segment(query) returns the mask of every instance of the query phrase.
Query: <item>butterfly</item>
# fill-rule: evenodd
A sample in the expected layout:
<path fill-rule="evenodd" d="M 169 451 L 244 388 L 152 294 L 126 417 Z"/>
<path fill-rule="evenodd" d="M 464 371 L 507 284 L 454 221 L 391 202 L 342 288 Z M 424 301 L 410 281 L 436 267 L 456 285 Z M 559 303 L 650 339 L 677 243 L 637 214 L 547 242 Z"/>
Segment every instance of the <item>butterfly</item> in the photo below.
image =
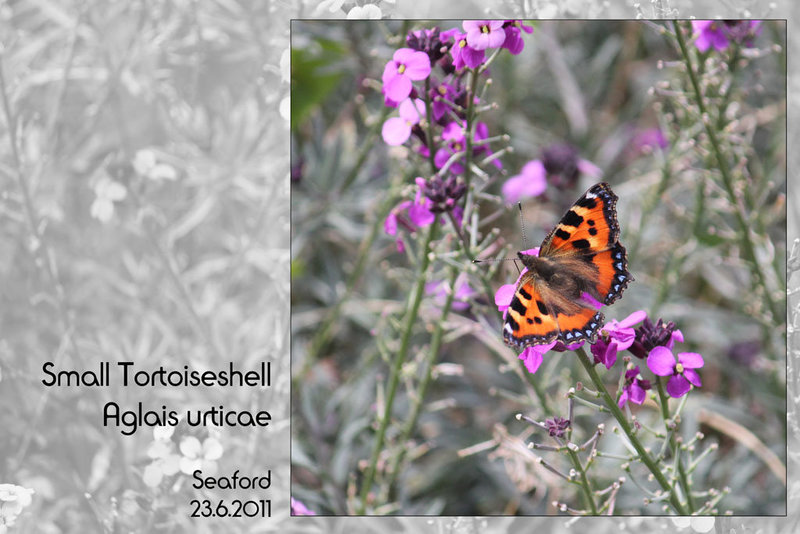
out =
<path fill-rule="evenodd" d="M 506 344 L 520 350 L 532 345 L 548 344 L 558 340 L 567 345 L 586 340 L 592 343 L 604 322 L 604 316 L 596 309 L 600 303 L 609 305 L 615 302 L 633 279 L 627 269 L 626 250 L 618 240 L 619 234 L 616 206 L 618 198 L 607 183 L 598 183 L 587 190 L 564 215 L 558 224 L 542 242 L 538 256 L 518 251 L 517 256 L 527 269 L 521 276 L 504 318 L 503 335 Z"/>

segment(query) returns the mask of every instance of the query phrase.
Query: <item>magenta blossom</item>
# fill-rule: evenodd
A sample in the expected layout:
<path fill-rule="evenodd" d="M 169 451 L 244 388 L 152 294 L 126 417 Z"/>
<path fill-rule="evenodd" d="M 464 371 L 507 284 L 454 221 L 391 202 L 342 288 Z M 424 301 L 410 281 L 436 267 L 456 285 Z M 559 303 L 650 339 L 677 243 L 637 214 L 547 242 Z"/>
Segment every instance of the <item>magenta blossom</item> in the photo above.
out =
<path fill-rule="evenodd" d="M 696 37 L 695 44 L 700 51 L 704 52 L 713 46 L 716 50 L 721 51 L 728 47 L 728 40 L 725 34 L 722 22 L 709 20 L 693 20 L 691 23 Z"/>
<path fill-rule="evenodd" d="M 382 77 L 383 87 L 386 98 L 395 102 L 402 102 L 412 93 L 412 82 L 426 79 L 431 74 L 431 65 L 429 56 L 424 52 L 414 50 L 410 48 L 401 48 L 394 52 L 393 59 L 386 64 Z"/>
<path fill-rule="evenodd" d="M 460 33 L 453 34 L 454 43 L 450 49 L 450 52 L 453 59 L 453 66 L 457 71 L 466 66 L 473 69 L 476 68 L 482 64 L 485 58 L 485 50 L 477 50 L 470 46 L 467 41 L 466 34 Z"/>
<path fill-rule="evenodd" d="M 745 20 L 733 20 L 729 21 L 715 20 L 698 20 L 692 21 L 692 25 L 695 37 L 695 44 L 700 51 L 704 52 L 713 46 L 718 51 L 723 51 L 728 47 L 731 40 L 737 42 L 746 44 L 758 34 L 760 30 L 761 21 Z"/>
<path fill-rule="evenodd" d="M 520 173 L 509 178 L 502 186 L 502 193 L 507 203 L 514 204 L 525 198 L 532 198 L 540 195 L 546 190 L 547 184 L 545 167 L 540 160 L 532 160 L 525 164 Z"/>
<path fill-rule="evenodd" d="M 520 20 L 509 20 L 504 22 L 505 40 L 502 45 L 502 47 L 507 49 L 513 55 L 518 55 L 524 48 L 524 41 L 522 38 L 522 31 L 529 34 L 533 32 L 533 26 L 524 25 Z"/>
<path fill-rule="evenodd" d="M 469 286 L 467 276 L 462 272 L 456 279 L 454 284 L 455 288 L 455 293 L 451 306 L 452 310 L 463 311 L 470 307 L 469 301 L 477 292 Z M 426 293 L 434 296 L 435 302 L 439 307 L 443 306 L 448 295 L 451 290 L 445 281 L 434 281 L 426 284 L 425 289 Z"/>
<path fill-rule="evenodd" d="M 674 346 L 675 342 L 684 342 L 684 337 L 682 333 L 672 321 L 665 323 L 660 317 L 655 324 L 651 321 L 649 317 L 645 317 L 640 327 L 635 330 L 635 339 L 629 350 L 633 355 L 639 358 L 645 358 L 653 348 L 660 346 L 664 346 L 671 350 Z"/>
<path fill-rule="evenodd" d="M 395 146 L 401 145 L 407 141 L 411 134 L 413 126 L 419 123 L 421 119 L 425 114 L 425 105 L 423 100 L 419 99 L 411 99 L 409 98 L 401 102 L 398 109 L 399 117 L 392 117 L 386 120 L 382 128 L 382 136 L 384 140 L 388 145 Z"/>
<path fill-rule="evenodd" d="M 697 353 L 678 353 L 676 364 L 675 357 L 669 348 L 662 346 L 657 346 L 651 350 L 647 358 L 647 366 L 656 376 L 670 376 L 666 388 L 668 394 L 674 398 L 681 397 L 691 389 L 691 385 L 702 387 L 701 379 L 695 369 L 701 368 L 704 364 L 702 356 Z"/>
<path fill-rule="evenodd" d="M 442 136 L 442 140 L 447 142 L 442 148 L 438 149 L 434 157 L 434 162 L 437 168 L 441 169 L 453 155 L 464 150 L 466 145 L 466 140 L 463 127 L 456 122 L 451 122 L 443 129 Z M 458 157 L 449 167 L 449 171 L 454 174 L 462 174 L 464 171 L 464 166 L 458 161 L 462 158 Z"/>
<path fill-rule="evenodd" d="M 445 83 L 441 83 L 436 87 L 431 89 L 431 94 L 433 102 L 432 107 L 433 120 L 439 121 L 451 107 L 451 102 L 455 102 L 457 95 L 457 91 L 452 85 Z"/>
<path fill-rule="evenodd" d="M 555 346 L 557 342 L 555 341 L 547 344 L 527 346 L 519 356 L 519 359 L 524 360 L 524 364 L 529 373 L 534 374 L 538 369 L 543 361 L 543 355 Z"/>
<path fill-rule="evenodd" d="M 494 20 L 469 20 L 461 22 L 466 35 L 467 44 L 475 50 L 485 50 L 489 48 L 496 48 L 502 46 L 506 39 L 506 34 L 503 28 L 504 21 Z"/>
<path fill-rule="evenodd" d="M 605 324 L 601 330 L 599 338 L 591 347 L 591 351 L 594 357 L 595 363 L 602 363 L 609 369 L 616 363 L 618 351 L 627 349 L 635 342 L 635 330 L 631 327 L 643 321 L 647 316 L 645 311 L 640 310 L 633 313 L 621 321 L 612 320 Z"/>
<path fill-rule="evenodd" d="M 308 508 L 300 501 L 292 497 L 291 497 L 290 501 L 291 505 L 291 516 L 312 516 L 317 514 Z"/>
<path fill-rule="evenodd" d="M 414 232 L 419 228 L 432 224 L 436 218 L 435 214 L 431 210 L 433 204 L 431 200 L 423 195 L 422 190 L 425 180 L 420 177 L 415 180 L 419 187 L 414 201 L 403 201 L 393 208 L 384 221 L 384 229 L 387 234 L 393 236 L 397 235 L 398 226 L 404 226 L 409 232 Z M 402 241 L 397 239 L 397 249 L 402 252 L 404 249 Z"/>
<path fill-rule="evenodd" d="M 625 382 L 622 393 L 618 401 L 618 405 L 621 409 L 628 401 L 641 405 L 644 401 L 646 397 L 646 391 L 652 387 L 649 381 L 641 378 L 639 366 L 635 366 L 625 372 Z"/>

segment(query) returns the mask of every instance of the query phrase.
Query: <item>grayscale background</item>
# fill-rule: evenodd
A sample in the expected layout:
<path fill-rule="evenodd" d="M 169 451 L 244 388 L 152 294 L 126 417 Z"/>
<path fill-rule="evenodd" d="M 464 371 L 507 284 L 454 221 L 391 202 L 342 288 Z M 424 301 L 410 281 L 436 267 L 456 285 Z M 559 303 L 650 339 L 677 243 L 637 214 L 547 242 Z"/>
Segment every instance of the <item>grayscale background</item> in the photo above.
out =
<path fill-rule="evenodd" d="M 355 2 L 200 1 L 2 0 L 0 7 L 0 67 L 3 73 L 3 108 L 0 112 L 0 484 L 18 484 L 36 492 L 10 532 L 387 532 L 506 532 L 524 529 L 551 532 L 677 531 L 668 518 L 341 518 L 289 517 L 289 64 L 289 19 L 294 18 L 344 18 Z M 188 406 L 220 404 L 241 409 L 268 409 L 274 418 L 267 430 L 232 430 L 194 438 L 210 444 L 193 458 L 217 464 L 220 472 L 272 470 L 272 519 L 189 521 L 186 487 L 155 493 L 143 481 L 145 471 L 160 457 L 152 448 L 156 438 L 146 428 L 129 438 L 101 425 L 98 407 L 111 399 L 130 406 L 140 401 Z M 770 3 L 741 0 L 720 2 L 593 0 L 415 2 L 382 0 L 374 2 L 386 18 L 607 18 L 666 17 L 788 18 L 788 147 L 797 146 L 800 69 L 796 30 L 800 6 L 786 0 Z M 96 361 L 127 359 L 151 366 L 219 368 L 231 359 L 244 369 L 265 358 L 274 362 L 271 389 L 48 389 L 41 386 L 41 363 L 52 359 L 81 370 Z M 800 495 L 797 406 L 800 401 L 796 369 L 800 359 L 790 309 L 789 384 L 788 518 L 718 518 L 715 532 L 797 532 Z M 789 241 L 800 236 L 800 192 L 789 182 Z M 800 168 L 798 150 L 789 150 L 789 177 Z M 176 506 L 188 510 L 181 520 L 169 511 Z"/>

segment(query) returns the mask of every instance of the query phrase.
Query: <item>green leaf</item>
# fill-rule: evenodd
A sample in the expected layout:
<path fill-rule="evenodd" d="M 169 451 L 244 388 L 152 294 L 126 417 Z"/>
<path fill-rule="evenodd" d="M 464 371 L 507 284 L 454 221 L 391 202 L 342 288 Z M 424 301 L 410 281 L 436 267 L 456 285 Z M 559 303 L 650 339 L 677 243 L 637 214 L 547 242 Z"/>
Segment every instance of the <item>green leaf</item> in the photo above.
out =
<path fill-rule="evenodd" d="M 317 39 L 314 47 L 302 48 L 292 48 L 291 53 L 291 128 L 296 129 L 308 116 L 318 106 L 336 89 L 344 73 L 341 69 L 337 69 L 346 55 L 346 51 L 341 44 L 329 40 Z"/>

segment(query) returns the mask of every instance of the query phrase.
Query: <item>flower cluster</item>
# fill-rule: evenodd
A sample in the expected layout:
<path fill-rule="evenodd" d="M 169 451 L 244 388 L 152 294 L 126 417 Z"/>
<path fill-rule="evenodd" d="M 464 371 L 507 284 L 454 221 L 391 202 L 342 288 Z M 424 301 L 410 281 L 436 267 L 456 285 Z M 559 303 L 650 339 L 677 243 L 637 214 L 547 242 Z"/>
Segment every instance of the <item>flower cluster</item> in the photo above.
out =
<path fill-rule="evenodd" d="M 696 20 L 691 23 L 694 31 L 695 44 L 700 52 L 705 52 L 712 47 L 721 52 L 729 47 L 731 42 L 744 44 L 750 47 L 753 40 L 761 31 L 761 21 L 751 20 Z"/>
<path fill-rule="evenodd" d="M 465 175 L 468 162 L 480 156 L 500 170 L 503 164 L 491 150 L 489 128 L 486 123 L 475 120 L 476 113 L 467 118 L 469 109 L 480 103 L 480 99 L 469 91 L 467 74 L 478 76 L 485 72 L 485 65 L 493 55 L 503 48 L 516 55 L 524 49 L 523 33 L 531 33 L 533 29 L 516 20 L 498 21 L 463 21 L 462 27 L 442 31 L 438 28 L 411 31 L 406 37 L 406 46 L 395 51 L 385 66 L 382 76 L 382 89 L 385 105 L 396 109 L 396 115 L 389 117 L 382 126 L 382 138 L 390 146 L 404 145 L 414 138 L 418 141 L 414 149 L 422 156 L 430 158 L 437 171 L 428 181 L 417 177 L 418 187 L 414 201 L 403 200 L 390 213 L 384 221 L 385 233 L 396 237 L 398 250 L 404 250 L 403 240 L 397 237 L 399 227 L 411 232 L 433 223 L 437 213 L 450 212 L 460 226 L 462 210 L 457 202 L 464 196 L 467 186 L 461 177 Z"/>

